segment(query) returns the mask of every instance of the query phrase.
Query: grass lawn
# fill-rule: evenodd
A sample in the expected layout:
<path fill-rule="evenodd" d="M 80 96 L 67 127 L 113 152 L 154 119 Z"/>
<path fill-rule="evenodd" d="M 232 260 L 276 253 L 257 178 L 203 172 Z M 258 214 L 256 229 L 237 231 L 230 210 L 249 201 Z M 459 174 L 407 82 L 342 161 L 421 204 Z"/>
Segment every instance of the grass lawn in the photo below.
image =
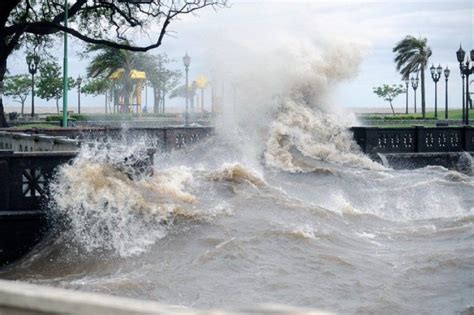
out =
<path fill-rule="evenodd" d="M 415 114 L 414 113 L 404 114 L 398 114 L 394 116 L 389 114 L 385 115 L 375 115 L 371 114 L 365 115 L 361 115 L 362 121 L 366 121 L 369 125 L 374 127 L 389 128 L 403 128 L 415 126 L 435 127 L 437 122 L 444 121 L 445 111 L 438 111 L 438 120 L 434 119 L 434 111 L 430 111 L 426 113 L 426 119 L 422 119 L 422 114 L 419 112 Z M 460 121 L 462 118 L 462 109 L 454 109 L 448 111 L 448 120 L 456 120 Z M 470 110 L 469 113 L 470 121 L 474 123 L 474 110 Z"/>
<path fill-rule="evenodd" d="M 462 119 L 462 110 L 460 109 L 455 109 L 453 110 L 448 110 L 448 119 L 452 119 L 454 120 L 458 119 Z M 411 119 L 414 117 L 420 117 L 421 119 L 422 115 L 421 112 L 415 113 L 417 114 L 412 113 L 407 115 L 405 114 L 398 114 L 395 116 L 401 117 L 405 117 L 405 116 Z M 444 110 L 442 111 L 438 111 L 438 119 L 440 120 L 444 120 L 445 115 L 445 111 Z M 426 112 L 426 118 L 434 118 L 434 111 L 428 111 L 430 112 Z M 469 110 L 469 117 L 470 119 L 474 119 L 474 108 L 473 110 Z"/>
<path fill-rule="evenodd" d="M 55 129 L 62 128 L 57 125 L 50 124 L 44 123 L 35 123 L 31 124 L 28 124 L 12 127 L 12 129 L 30 129 L 34 128 L 43 129 Z"/>

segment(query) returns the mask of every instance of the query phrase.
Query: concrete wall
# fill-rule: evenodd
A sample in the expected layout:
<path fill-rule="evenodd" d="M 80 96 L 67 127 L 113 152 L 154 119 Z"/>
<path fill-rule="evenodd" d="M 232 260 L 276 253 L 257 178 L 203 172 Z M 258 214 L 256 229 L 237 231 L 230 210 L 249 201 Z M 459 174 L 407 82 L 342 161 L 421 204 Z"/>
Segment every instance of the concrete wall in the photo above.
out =
<path fill-rule="evenodd" d="M 142 314 L 197 315 L 251 314 L 307 315 L 326 314 L 331 314 L 313 309 L 306 309 L 277 305 L 268 305 L 250 309 L 233 311 L 211 310 L 198 310 L 177 306 L 170 306 L 161 304 L 156 302 L 111 296 L 101 294 L 87 293 L 35 285 L 19 282 L 0 280 L 0 314 L 12 314 L 16 315 L 31 314 L 90 314 L 99 315 L 103 314 L 124 315 Z"/>
<path fill-rule="evenodd" d="M 417 127 L 395 128 L 357 127 L 351 128 L 354 134 L 354 139 L 361 148 L 363 152 L 370 155 L 380 153 L 417 153 L 440 152 L 462 152 L 460 151 L 474 152 L 474 130 L 471 126 L 453 127 L 429 127 L 415 126 Z"/>
<path fill-rule="evenodd" d="M 78 150 L 75 146 L 79 146 L 80 142 L 93 142 L 104 139 L 124 141 L 136 141 L 136 139 L 145 138 L 151 147 L 161 150 L 169 151 L 182 148 L 195 143 L 211 135 L 214 131 L 212 127 L 191 126 L 189 127 L 169 127 L 137 128 L 99 127 L 56 129 L 32 129 L 16 130 L 6 129 L 0 130 L 0 150 L 4 149 L 16 151 L 36 151 L 40 150 L 47 151 L 67 151 L 71 149 Z M 37 138 L 27 137 L 29 135 L 39 137 Z"/>
<path fill-rule="evenodd" d="M 23 133 L 13 133 L 2 131 L 0 131 L 0 150 L 11 150 L 17 152 L 31 152 L 54 151 L 78 151 L 81 143 L 79 141 L 61 137 L 57 137 L 42 135 L 35 135 Z"/>

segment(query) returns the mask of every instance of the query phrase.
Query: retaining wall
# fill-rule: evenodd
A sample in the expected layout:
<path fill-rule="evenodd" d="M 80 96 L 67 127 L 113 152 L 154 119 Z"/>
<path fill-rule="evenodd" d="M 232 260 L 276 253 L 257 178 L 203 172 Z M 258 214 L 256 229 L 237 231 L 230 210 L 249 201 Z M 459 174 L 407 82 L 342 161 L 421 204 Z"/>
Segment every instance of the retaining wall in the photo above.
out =
<path fill-rule="evenodd" d="M 361 148 L 364 153 L 371 155 L 379 153 L 416 153 L 439 152 L 459 152 L 463 151 L 474 152 L 474 130 L 471 126 L 453 127 L 427 127 L 418 126 L 406 128 L 389 128 L 367 127 L 352 127 L 351 129 L 354 133 L 354 139 Z"/>
<path fill-rule="evenodd" d="M 122 128 L 116 127 L 112 128 L 104 127 L 75 128 L 39 129 L 19 129 L 15 130 L 9 129 L 3 129 L 3 131 L 12 134 L 22 134 L 39 135 L 68 138 L 74 140 L 92 141 L 108 139 L 126 141 L 135 141 L 138 139 L 146 138 L 149 146 L 162 150 L 171 150 L 183 148 L 188 145 L 193 144 L 204 138 L 208 137 L 214 131 L 212 127 L 192 126 L 188 127 L 130 128 Z M 28 149 L 33 148 L 33 152 L 36 147 L 28 145 Z M 15 142 L 7 142 L 8 144 L 15 145 Z M 13 149 L 8 146 L 3 149 Z M 16 151 L 19 151 L 19 144 Z M 46 143 L 44 147 L 49 147 Z"/>
<path fill-rule="evenodd" d="M 32 152 L 55 151 L 78 151 L 81 144 L 81 142 L 76 140 L 70 139 L 63 137 L 58 137 L 43 135 L 39 135 L 23 133 L 0 131 L 0 150 L 11 150 L 17 152 Z"/>

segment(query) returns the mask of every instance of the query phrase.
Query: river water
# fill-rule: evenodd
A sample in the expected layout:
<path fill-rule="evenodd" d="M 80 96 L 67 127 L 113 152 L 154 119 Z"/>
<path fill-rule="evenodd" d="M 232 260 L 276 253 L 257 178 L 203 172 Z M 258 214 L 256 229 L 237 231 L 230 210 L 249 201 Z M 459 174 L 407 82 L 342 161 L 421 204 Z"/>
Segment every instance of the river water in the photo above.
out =
<path fill-rule="evenodd" d="M 202 309 L 217 308 L 233 310 L 264 303 L 276 303 L 317 308 L 334 313 L 419 314 L 441 314 L 472 313 L 474 304 L 474 177 L 436 166 L 415 170 L 393 170 L 373 162 L 359 151 L 348 128 L 354 121 L 320 104 L 328 81 L 341 79 L 337 68 L 316 62 L 292 75 L 270 76 L 271 83 L 281 77 L 300 82 L 291 85 L 276 99 L 264 92 L 274 88 L 263 83 L 254 87 L 256 103 L 263 104 L 263 110 L 242 96 L 244 111 L 232 111 L 233 124 L 224 118 L 217 125 L 215 136 L 182 150 L 156 156 L 154 176 L 133 173 L 123 159 L 150 144 L 139 138 L 133 144 L 115 143 L 111 149 L 84 148 L 72 164 L 61 166 L 51 186 L 52 196 L 48 209 L 57 231 L 23 260 L 0 273 L 1 277 L 66 288 L 125 296 Z M 272 104 L 265 107 L 265 98 Z"/>
<path fill-rule="evenodd" d="M 86 148 L 72 165 L 63 166 L 53 187 L 54 203 L 49 210 L 68 224 L 18 264 L 1 273 L 1 277 L 60 287 L 154 300 L 187 307 L 237 309 L 263 303 L 281 303 L 299 306 L 310 306 L 337 313 L 427 313 L 448 314 L 468 310 L 473 304 L 474 265 L 473 192 L 474 182 L 472 177 L 439 167 L 429 167 L 417 170 L 396 171 L 374 164 L 359 153 L 340 150 L 342 164 L 330 163 L 332 153 L 324 152 L 325 159 L 315 159 L 301 153 L 295 144 L 285 151 L 286 144 L 267 150 L 260 166 L 245 165 L 233 152 L 233 147 L 217 137 L 182 151 L 157 156 L 154 177 L 140 176 L 131 180 L 124 170 L 96 151 Z"/>

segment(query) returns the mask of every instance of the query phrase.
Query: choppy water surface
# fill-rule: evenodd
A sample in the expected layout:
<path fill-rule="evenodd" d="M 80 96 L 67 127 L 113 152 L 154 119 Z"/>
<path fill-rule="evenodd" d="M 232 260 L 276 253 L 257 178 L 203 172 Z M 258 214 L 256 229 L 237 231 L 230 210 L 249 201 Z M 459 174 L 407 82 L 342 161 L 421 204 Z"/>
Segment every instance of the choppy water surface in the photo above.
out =
<path fill-rule="evenodd" d="M 340 63 L 338 58 L 320 58 L 311 63 L 308 57 L 318 56 L 307 47 L 293 55 L 284 54 L 285 62 L 275 63 L 280 66 L 295 64 L 299 67 L 288 67 L 289 74 L 271 76 L 267 83 L 245 87 L 246 91 L 256 90 L 255 98 L 241 98 L 247 117 L 234 113 L 235 124 L 218 123 L 217 136 L 198 145 L 169 154 L 157 154 L 154 176 L 131 176 L 129 166 L 123 164 L 124 158 L 147 144 L 126 145 L 110 150 L 84 148 L 73 164 L 61 167 L 52 186 L 52 201 L 48 211 L 65 226 L 20 263 L 0 273 L 1 277 L 61 287 L 155 300 L 160 302 L 204 309 L 211 308 L 237 309 L 263 303 L 278 303 L 312 307 L 337 313 L 419 314 L 447 314 L 474 311 L 474 178 L 442 167 L 429 167 L 417 170 L 395 171 L 374 163 L 359 152 L 347 128 L 352 122 L 317 105 L 327 85 L 350 72 L 340 67 L 357 62 Z M 282 96 L 272 99 L 273 91 L 285 89 Z M 278 78 L 293 80 L 291 84 Z"/>
<path fill-rule="evenodd" d="M 198 147 L 158 159 L 154 177 L 133 180 L 108 164 L 91 161 L 84 153 L 74 165 L 63 168 L 56 191 L 56 212 L 71 220 L 67 230 L 44 244 L 31 256 L 2 274 L 3 278 L 25 280 L 41 284 L 141 298 L 199 308 L 221 307 L 229 309 L 270 302 L 313 307 L 335 312 L 420 313 L 450 313 L 465 310 L 473 303 L 474 264 L 473 201 L 473 178 L 437 166 L 414 171 L 354 168 L 304 160 L 307 172 L 292 173 L 270 168 L 251 169 L 239 163 L 221 162 L 228 157 L 216 157 L 225 144 L 211 140 Z"/>

